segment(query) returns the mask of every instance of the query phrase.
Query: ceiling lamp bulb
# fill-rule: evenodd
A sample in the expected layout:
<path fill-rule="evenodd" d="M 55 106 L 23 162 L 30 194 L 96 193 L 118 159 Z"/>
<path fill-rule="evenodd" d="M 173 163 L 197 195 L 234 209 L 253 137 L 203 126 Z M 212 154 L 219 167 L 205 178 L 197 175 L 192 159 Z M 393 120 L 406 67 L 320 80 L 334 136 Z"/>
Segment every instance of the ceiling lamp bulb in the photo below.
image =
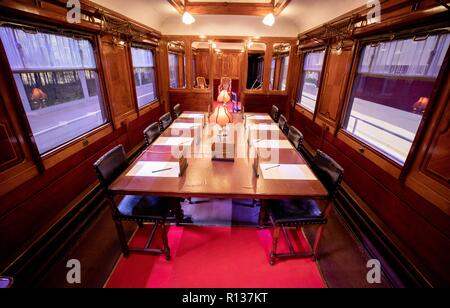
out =
<path fill-rule="evenodd" d="M 263 20 L 263 24 L 268 26 L 272 26 L 275 22 L 275 15 L 274 17 L 273 13 L 270 13 L 266 15 Z"/>
<path fill-rule="evenodd" d="M 195 22 L 195 18 L 188 12 L 184 12 L 184 14 L 182 16 L 182 22 L 185 24 L 189 25 Z"/>

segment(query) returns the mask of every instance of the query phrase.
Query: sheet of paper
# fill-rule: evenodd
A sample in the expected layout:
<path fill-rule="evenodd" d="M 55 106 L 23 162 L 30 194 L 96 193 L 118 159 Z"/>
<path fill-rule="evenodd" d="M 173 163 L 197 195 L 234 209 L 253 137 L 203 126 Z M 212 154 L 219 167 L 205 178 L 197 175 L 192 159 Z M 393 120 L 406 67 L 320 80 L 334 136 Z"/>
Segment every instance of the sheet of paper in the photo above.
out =
<path fill-rule="evenodd" d="M 288 140 L 269 140 L 253 139 L 252 144 L 255 148 L 281 148 L 288 149 L 293 148 L 291 144 Z"/>
<path fill-rule="evenodd" d="M 182 113 L 179 117 L 179 118 L 183 118 L 198 119 L 202 119 L 204 116 L 204 114 L 202 113 Z"/>
<path fill-rule="evenodd" d="M 160 137 L 152 144 L 155 145 L 160 145 L 173 146 L 177 146 L 181 145 L 182 146 L 189 146 L 191 145 L 194 138 L 190 137 Z"/>
<path fill-rule="evenodd" d="M 247 118 L 249 120 L 271 120 L 272 118 L 268 115 L 248 115 Z"/>
<path fill-rule="evenodd" d="M 190 123 L 174 122 L 170 127 L 170 128 L 177 129 L 191 129 L 195 127 L 201 126 L 203 124 L 199 123 Z"/>
<path fill-rule="evenodd" d="M 310 169 L 306 164 L 265 164 L 261 163 L 260 168 L 262 175 L 264 179 L 285 180 L 318 180 Z"/>
<path fill-rule="evenodd" d="M 253 130 L 272 131 L 276 131 L 280 129 L 279 128 L 277 124 L 254 124 L 250 126 L 250 129 Z"/>
<path fill-rule="evenodd" d="M 127 176 L 152 177 L 179 177 L 179 162 L 169 162 L 147 161 L 138 161 L 135 165 L 126 175 Z"/>

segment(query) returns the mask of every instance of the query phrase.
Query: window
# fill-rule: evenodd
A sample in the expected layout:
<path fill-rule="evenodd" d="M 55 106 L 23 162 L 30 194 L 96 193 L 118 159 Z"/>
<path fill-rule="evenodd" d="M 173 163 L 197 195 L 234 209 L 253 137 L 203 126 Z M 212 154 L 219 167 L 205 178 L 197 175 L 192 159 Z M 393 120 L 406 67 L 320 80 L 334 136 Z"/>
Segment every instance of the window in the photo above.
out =
<path fill-rule="evenodd" d="M 133 67 L 137 98 L 138 106 L 142 107 L 149 104 L 157 99 L 157 92 L 155 80 L 154 53 L 152 49 L 138 48 L 132 47 L 131 50 Z"/>
<path fill-rule="evenodd" d="M 0 29 L 0 37 L 5 49 L 18 91 L 35 140 L 40 153 L 45 153 L 107 122 L 106 114 L 102 102 L 93 48 L 89 40 L 38 32 L 31 32 L 3 26 Z"/>
<path fill-rule="evenodd" d="M 280 85 L 281 85 L 280 89 L 283 91 L 287 90 L 286 89 L 287 83 L 288 70 L 289 62 L 289 56 L 287 56 L 283 58 L 283 59 L 281 67 L 281 78 Z"/>
<path fill-rule="evenodd" d="M 400 164 L 404 163 L 408 154 L 427 105 L 450 43 L 450 34 L 432 35 L 415 40 L 411 38 L 366 45 L 362 48 L 358 68 L 353 87 L 344 128 L 350 133 L 378 150 Z"/>
<path fill-rule="evenodd" d="M 170 84 L 170 88 L 178 88 L 178 59 L 177 54 L 169 52 L 169 72 Z"/>
<path fill-rule="evenodd" d="M 325 50 L 320 50 L 322 51 L 309 52 L 305 54 L 302 75 L 302 81 L 299 86 L 298 93 L 297 102 L 302 106 L 309 110 L 309 111 L 314 112 L 320 87 L 320 83 L 323 66 L 324 59 L 325 55 Z"/>

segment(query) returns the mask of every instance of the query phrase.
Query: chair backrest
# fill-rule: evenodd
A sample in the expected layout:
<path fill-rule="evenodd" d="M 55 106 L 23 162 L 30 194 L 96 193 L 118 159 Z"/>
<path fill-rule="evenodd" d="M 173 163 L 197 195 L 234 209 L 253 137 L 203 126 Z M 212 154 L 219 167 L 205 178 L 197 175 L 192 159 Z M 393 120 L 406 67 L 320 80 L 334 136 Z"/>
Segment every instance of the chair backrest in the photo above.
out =
<path fill-rule="evenodd" d="M 155 122 L 150 125 L 143 131 L 144 135 L 147 145 L 150 145 L 160 134 L 160 128 L 158 123 L 156 122 Z"/>
<path fill-rule="evenodd" d="M 296 127 L 292 126 L 289 127 L 288 138 L 297 150 L 299 151 L 303 143 L 303 139 L 304 139 L 303 135 Z"/>
<path fill-rule="evenodd" d="M 317 150 L 312 165 L 313 170 L 319 179 L 328 191 L 330 199 L 334 199 L 342 180 L 344 173 L 344 169 L 334 160 L 329 156 L 320 150 Z"/>
<path fill-rule="evenodd" d="M 232 85 L 231 78 L 227 77 L 222 77 L 221 80 L 221 82 L 218 88 L 218 92 L 219 94 L 222 90 L 226 90 L 227 92 L 231 92 L 232 90 Z"/>
<path fill-rule="evenodd" d="M 278 123 L 279 127 L 283 132 L 283 133 L 287 135 L 289 131 L 289 127 L 287 121 L 287 120 L 284 115 L 280 115 Z"/>
<path fill-rule="evenodd" d="M 128 165 L 124 148 L 122 145 L 118 145 L 112 149 L 105 154 L 101 157 L 94 163 L 94 167 L 96 171 L 98 179 L 104 188 L 107 188 L 121 172 L 125 170 Z"/>
<path fill-rule="evenodd" d="M 196 79 L 197 87 L 203 89 L 207 88 L 206 80 L 205 77 L 199 76 L 197 76 Z"/>
<path fill-rule="evenodd" d="M 169 127 L 172 122 L 172 118 L 170 113 L 169 112 L 163 115 L 159 118 L 159 123 L 161 132 L 165 130 L 168 126 Z"/>
<path fill-rule="evenodd" d="M 178 118 L 181 114 L 182 113 L 181 106 L 180 104 L 176 104 L 173 108 L 175 118 Z"/>
<path fill-rule="evenodd" d="M 278 123 L 279 112 L 279 108 L 274 105 L 273 105 L 271 109 L 270 115 L 273 120 Z"/>

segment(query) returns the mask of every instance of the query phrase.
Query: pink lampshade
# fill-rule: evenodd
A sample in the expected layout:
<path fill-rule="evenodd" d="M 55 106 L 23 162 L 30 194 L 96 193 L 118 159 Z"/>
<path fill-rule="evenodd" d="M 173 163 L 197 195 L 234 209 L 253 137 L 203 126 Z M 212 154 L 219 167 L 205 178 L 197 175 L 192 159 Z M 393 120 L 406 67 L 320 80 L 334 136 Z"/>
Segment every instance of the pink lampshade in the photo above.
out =
<path fill-rule="evenodd" d="M 413 111 L 419 113 L 423 113 L 427 107 L 427 106 L 429 102 L 429 98 L 427 97 L 420 97 L 416 103 L 414 103 L 413 107 Z"/>
<path fill-rule="evenodd" d="M 44 92 L 39 88 L 34 88 L 32 89 L 31 98 L 33 100 L 40 100 L 47 99 L 48 97 L 46 93 Z"/>
<path fill-rule="evenodd" d="M 231 98 L 227 91 L 226 90 L 222 90 L 218 96 L 217 101 L 218 99 L 218 102 L 228 103 L 231 99 Z"/>
<path fill-rule="evenodd" d="M 228 111 L 226 107 L 222 106 L 218 106 L 214 111 L 214 112 L 212 115 L 212 119 L 219 125 L 223 127 L 224 126 L 232 122 L 232 117 L 230 113 Z"/>

